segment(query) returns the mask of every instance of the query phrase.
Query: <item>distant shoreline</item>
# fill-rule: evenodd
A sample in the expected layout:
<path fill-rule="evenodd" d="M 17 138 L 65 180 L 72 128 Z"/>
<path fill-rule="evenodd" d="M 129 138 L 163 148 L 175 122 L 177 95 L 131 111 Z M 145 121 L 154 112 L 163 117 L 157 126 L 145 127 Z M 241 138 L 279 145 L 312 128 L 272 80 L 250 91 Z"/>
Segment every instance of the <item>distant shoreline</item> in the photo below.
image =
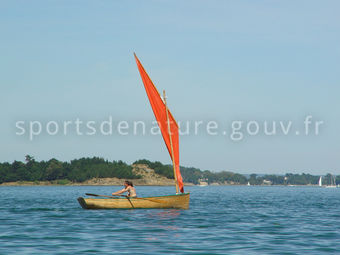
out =
<path fill-rule="evenodd" d="M 82 182 L 73 182 L 66 180 L 41 181 L 27 181 L 5 182 L 0 184 L 0 186 L 123 186 L 124 180 L 126 179 L 110 178 L 95 178 Z M 174 180 L 169 179 L 165 178 L 159 179 L 128 179 L 136 186 L 175 186 Z M 194 183 L 185 183 L 186 186 L 194 186 Z"/>
<path fill-rule="evenodd" d="M 122 186 L 125 179 L 111 178 L 97 178 L 93 179 L 83 182 L 65 182 L 65 180 L 45 181 L 34 181 L 36 182 L 28 181 L 6 182 L 0 184 L 0 186 L 8 186 L 6 187 L 15 186 Z M 142 179 L 131 179 L 135 186 L 174 186 L 174 182 L 171 180 L 167 181 L 161 180 L 156 180 L 150 183 L 150 180 Z M 213 183 L 209 185 L 198 185 L 191 183 L 185 183 L 184 186 L 196 186 L 200 187 L 213 186 L 249 186 L 246 184 L 228 184 L 222 183 L 224 184 Z M 252 186 L 258 186 L 265 187 L 276 186 L 293 187 L 297 186 L 310 187 L 319 187 L 319 185 L 310 184 L 302 185 L 280 185 L 276 184 L 266 185 L 263 184 L 259 185 L 249 185 Z"/>
<path fill-rule="evenodd" d="M 96 157 L 75 159 L 68 162 L 63 162 L 53 158 L 48 161 L 36 161 L 31 155 L 25 155 L 25 162 L 17 161 L 0 163 L 0 186 L 30 186 L 71 185 L 75 186 L 92 185 L 100 185 L 105 186 L 116 185 L 121 186 L 124 180 L 131 180 L 135 185 L 142 186 L 148 185 L 155 186 L 170 186 L 174 185 L 174 174 L 172 165 L 165 165 L 158 161 L 152 162 L 145 159 L 138 160 L 130 165 L 120 160 L 111 162 L 102 158 Z M 279 175 L 271 174 L 261 175 L 255 174 L 245 175 L 228 171 L 214 172 L 207 170 L 201 170 L 197 168 L 181 166 L 181 171 L 182 179 L 189 185 L 197 185 L 201 186 L 212 185 L 247 185 L 264 186 L 268 185 L 287 186 L 291 185 L 298 186 L 316 186 L 320 183 L 327 185 L 340 184 L 340 175 L 336 176 L 329 173 L 323 176 L 317 176 L 303 173 L 299 174 L 286 173 L 285 175 Z"/>

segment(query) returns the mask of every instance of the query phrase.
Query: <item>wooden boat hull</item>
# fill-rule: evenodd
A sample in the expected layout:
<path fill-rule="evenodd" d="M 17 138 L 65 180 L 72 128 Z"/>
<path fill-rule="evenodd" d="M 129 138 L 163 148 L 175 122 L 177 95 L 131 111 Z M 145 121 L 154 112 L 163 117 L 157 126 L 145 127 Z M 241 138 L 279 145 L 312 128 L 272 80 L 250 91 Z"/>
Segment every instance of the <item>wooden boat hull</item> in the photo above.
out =
<path fill-rule="evenodd" d="M 79 197 L 78 200 L 79 204 L 85 209 L 141 209 L 158 208 L 163 209 L 167 208 L 188 209 L 189 207 L 190 195 L 188 192 L 183 194 L 174 195 L 153 197 L 133 198 L 87 198 Z"/>

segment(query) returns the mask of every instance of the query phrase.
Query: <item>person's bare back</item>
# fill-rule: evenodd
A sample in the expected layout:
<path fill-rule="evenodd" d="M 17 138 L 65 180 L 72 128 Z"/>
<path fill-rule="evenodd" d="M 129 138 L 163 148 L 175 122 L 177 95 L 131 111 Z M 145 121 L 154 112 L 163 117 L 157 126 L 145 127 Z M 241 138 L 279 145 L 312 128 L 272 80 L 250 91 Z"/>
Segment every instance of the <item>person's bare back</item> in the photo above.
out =
<path fill-rule="evenodd" d="M 116 192 L 112 193 L 112 195 L 119 195 L 123 193 L 128 192 L 128 197 L 137 197 L 136 190 L 133 185 L 132 182 L 128 181 L 125 181 L 124 184 L 125 188 L 123 188 L 123 189 Z"/>
<path fill-rule="evenodd" d="M 137 197 L 136 190 L 133 186 L 129 186 L 126 188 L 128 192 L 128 196 L 131 197 Z"/>

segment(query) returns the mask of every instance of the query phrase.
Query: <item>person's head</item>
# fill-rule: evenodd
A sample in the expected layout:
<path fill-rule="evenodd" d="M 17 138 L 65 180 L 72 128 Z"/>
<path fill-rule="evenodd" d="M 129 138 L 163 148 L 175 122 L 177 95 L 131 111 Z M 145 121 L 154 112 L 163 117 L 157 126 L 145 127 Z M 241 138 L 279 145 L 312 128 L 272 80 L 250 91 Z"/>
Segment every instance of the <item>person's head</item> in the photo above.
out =
<path fill-rule="evenodd" d="M 124 183 L 125 188 L 126 187 L 130 186 L 133 187 L 133 183 L 131 181 L 127 181 L 127 179 Z"/>

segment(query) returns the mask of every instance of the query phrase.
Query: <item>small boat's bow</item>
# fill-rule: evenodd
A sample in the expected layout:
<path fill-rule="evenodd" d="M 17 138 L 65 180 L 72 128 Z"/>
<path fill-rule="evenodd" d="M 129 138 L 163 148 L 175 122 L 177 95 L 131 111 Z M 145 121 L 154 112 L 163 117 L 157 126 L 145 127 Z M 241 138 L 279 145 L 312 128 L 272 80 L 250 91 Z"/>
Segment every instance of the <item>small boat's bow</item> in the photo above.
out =
<path fill-rule="evenodd" d="M 80 197 L 77 199 L 79 203 L 82 207 L 84 209 L 88 209 L 86 203 L 85 199 L 82 197 Z"/>

